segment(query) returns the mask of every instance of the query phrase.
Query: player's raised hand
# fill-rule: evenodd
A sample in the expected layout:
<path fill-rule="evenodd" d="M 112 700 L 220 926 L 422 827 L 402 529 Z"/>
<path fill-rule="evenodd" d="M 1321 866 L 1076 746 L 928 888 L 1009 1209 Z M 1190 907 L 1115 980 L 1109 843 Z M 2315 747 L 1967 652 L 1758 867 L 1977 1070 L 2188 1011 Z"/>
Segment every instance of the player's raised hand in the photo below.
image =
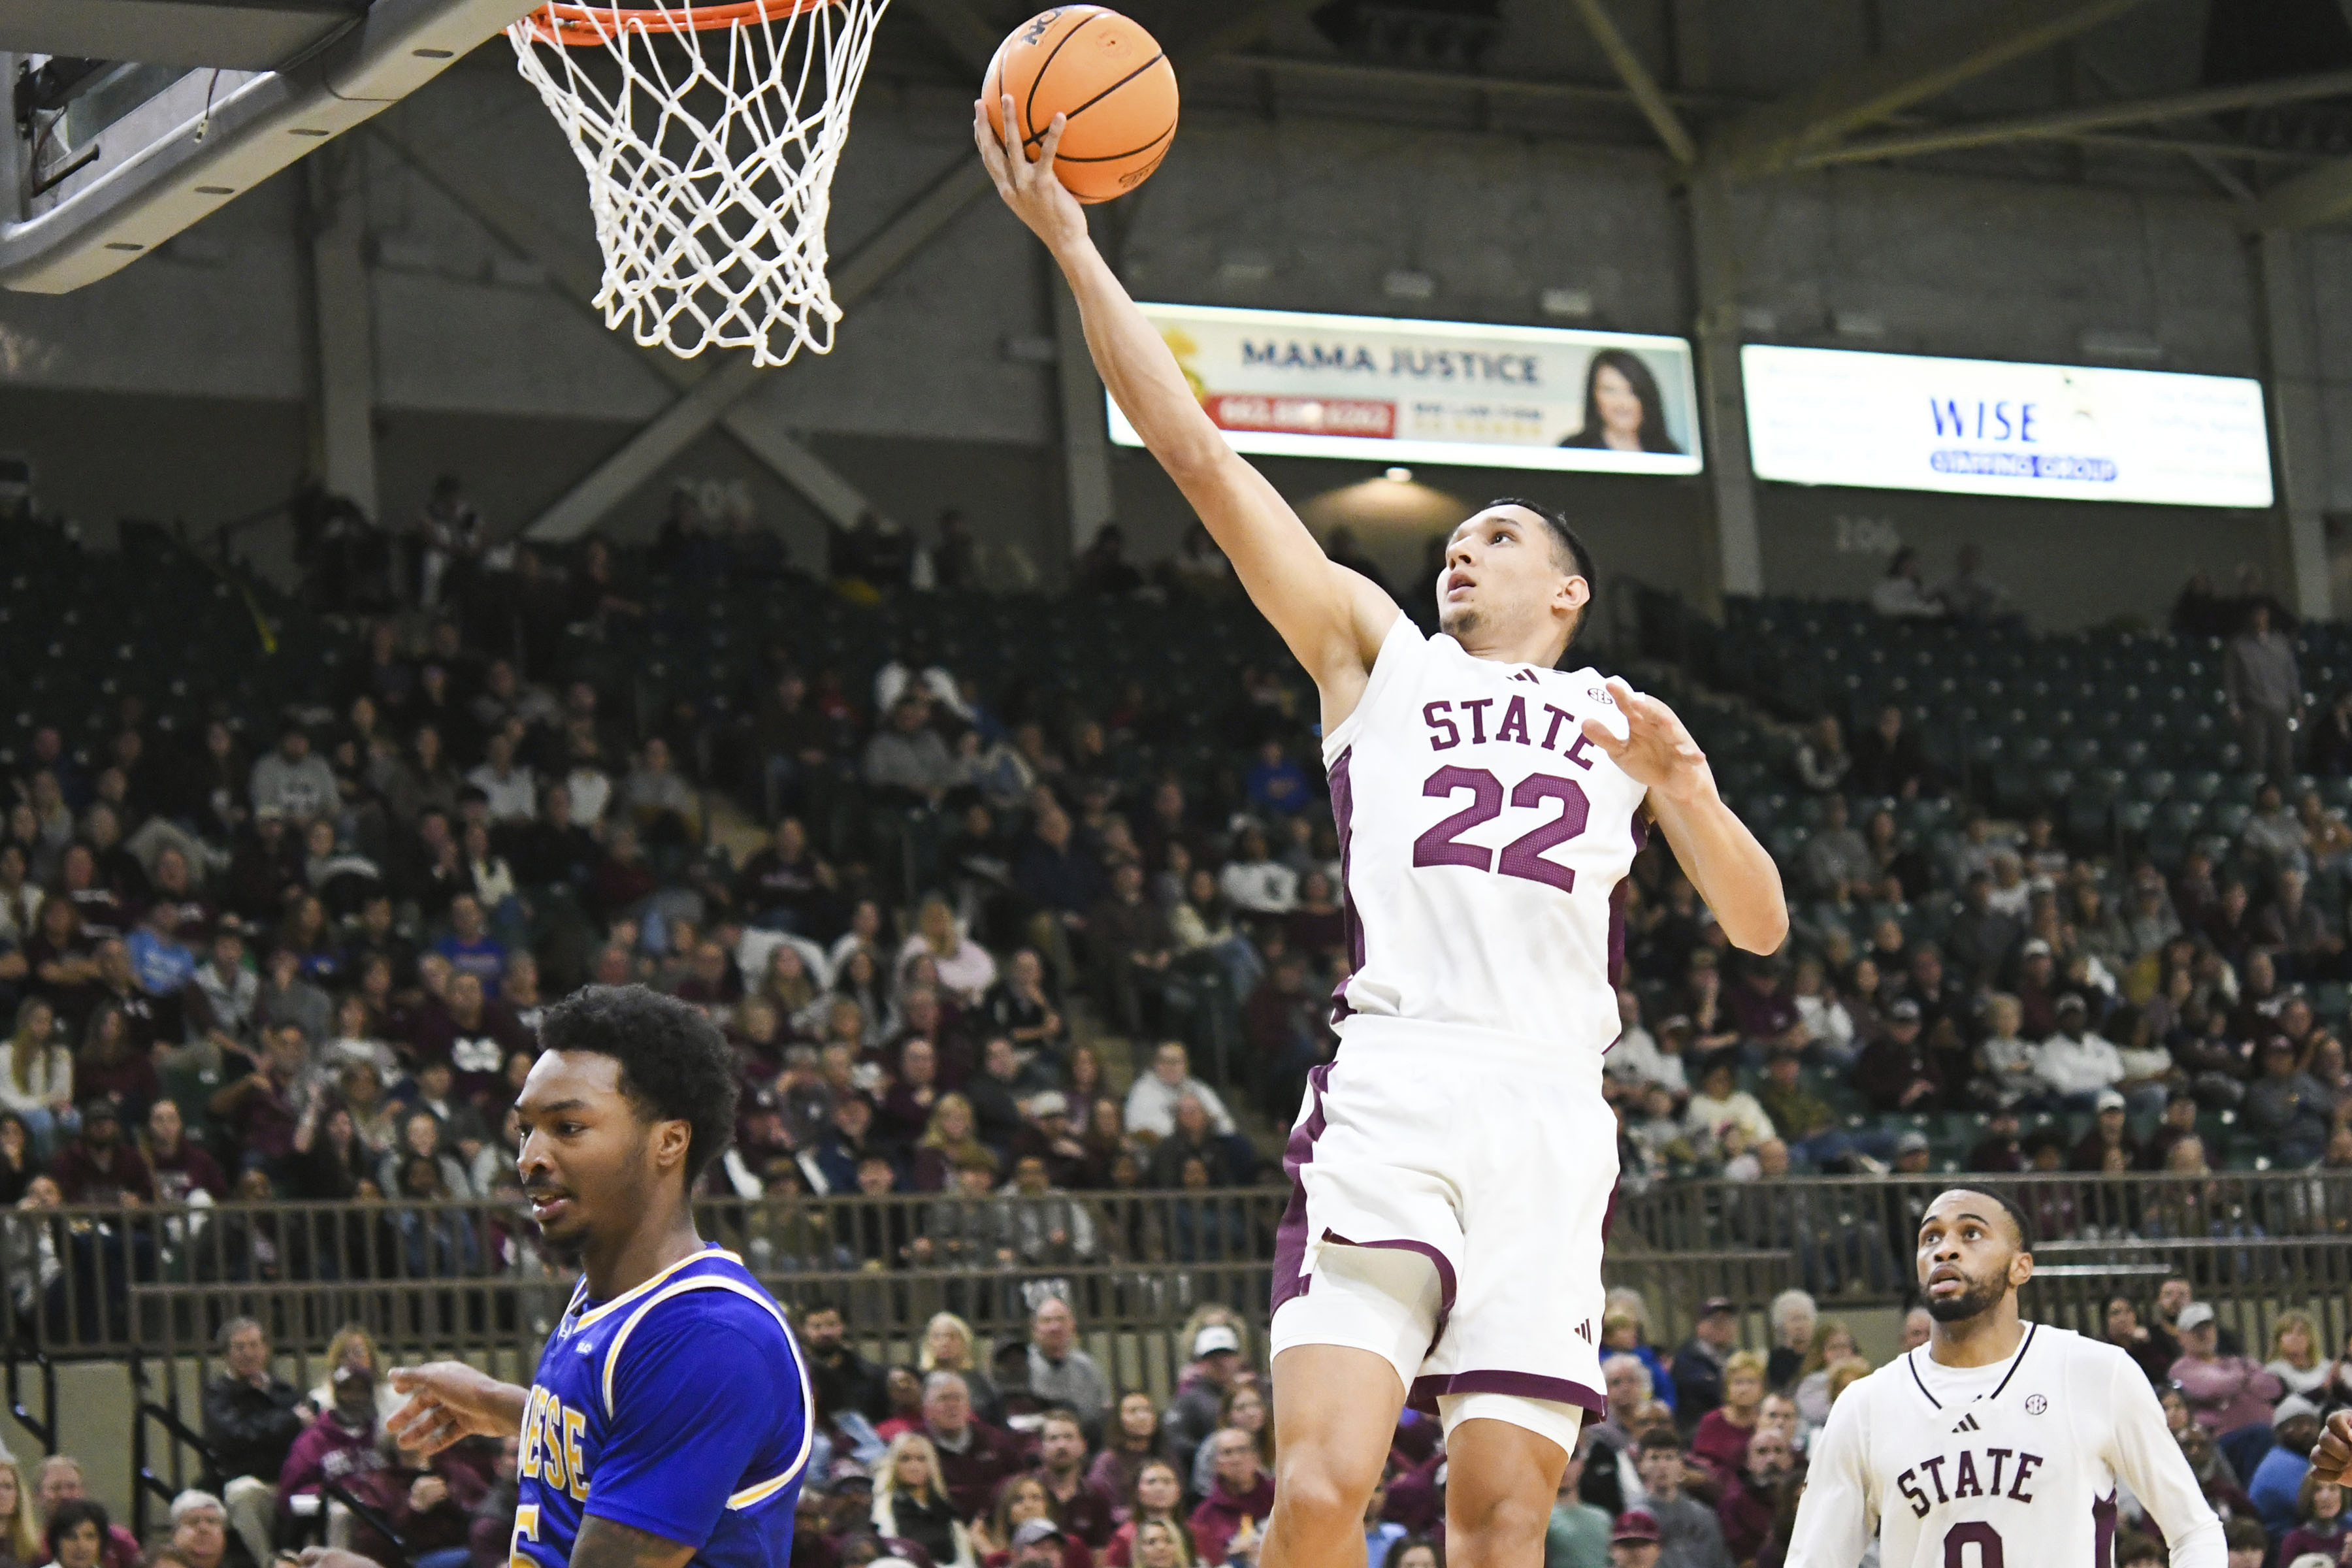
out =
<path fill-rule="evenodd" d="M 386 1426 L 403 1449 L 426 1458 L 470 1435 L 502 1436 L 519 1433 L 528 1391 L 499 1382 L 462 1362 L 447 1361 L 392 1369 L 391 1378 L 394 1390 L 409 1397 L 387 1420 Z"/>
<path fill-rule="evenodd" d="M 2343 1485 L 2352 1480 L 2352 1410 L 2338 1410 L 2327 1417 L 2320 1438 L 2310 1456 L 2313 1476 L 2317 1483 Z"/>
<path fill-rule="evenodd" d="M 1634 692 L 1623 679 L 1612 676 L 1605 682 L 1611 697 L 1627 722 L 1628 736 L 1621 742 L 1596 718 L 1586 718 L 1580 726 L 1585 736 L 1607 753 L 1628 776 L 1670 800 L 1681 803 L 1698 799 L 1714 793 L 1714 781 L 1706 756 L 1672 709 L 1655 698 Z"/>
<path fill-rule="evenodd" d="M 1066 123 L 1065 115 L 1055 115 L 1033 160 L 1024 147 L 1012 95 L 1006 94 L 999 104 L 1001 132 L 990 123 L 984 100 L 974 100 L 974 138 L 992 178 L 1006 205 L 1051 248 L 1088 237 L 1084 208 L 1059 181 L 1053 166 Z"/>

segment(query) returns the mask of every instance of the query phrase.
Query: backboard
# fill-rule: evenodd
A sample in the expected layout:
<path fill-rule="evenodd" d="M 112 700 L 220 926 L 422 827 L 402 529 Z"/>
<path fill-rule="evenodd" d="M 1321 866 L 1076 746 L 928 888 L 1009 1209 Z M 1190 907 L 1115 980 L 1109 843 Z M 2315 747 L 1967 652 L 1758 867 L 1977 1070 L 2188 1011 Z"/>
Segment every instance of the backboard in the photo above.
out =
<path fill-rule="evenodd" d="M 396 102 L 540 3 L 533 0 L 10 0 L 0 7 L 0 78 L 11 91 L 10 123 L 0 139 L 0 287 L 29 292 L 64 293 L 114 272 L 329 140 Z"/>

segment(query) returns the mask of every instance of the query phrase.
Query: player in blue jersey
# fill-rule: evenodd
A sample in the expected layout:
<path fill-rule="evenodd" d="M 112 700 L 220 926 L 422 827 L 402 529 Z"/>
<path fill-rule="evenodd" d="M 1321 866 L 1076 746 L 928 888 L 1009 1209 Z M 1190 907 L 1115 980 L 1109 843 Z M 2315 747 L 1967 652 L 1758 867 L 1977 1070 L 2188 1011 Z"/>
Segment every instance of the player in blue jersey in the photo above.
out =
<path fill-rule="evenodd" d="M 697 1175 L 721 1152 L 732 1131 L 736 1096 L 729 1049 L 719 1030 L 695 1008 L 638 986 L 588 988 L 550 1009 L 539 1030 L 543 1049 L 520 1095 L 521 1183 L 548 1244 L 580 1262 L 584 1273 L 527 1390 L 498 1382 L 458 1362 L 395 1369 L 393 1384 L 410 1398 L 387 1424 L 407 1450 L 428 1456 L 469 1435 L 519 1435 L 519 1497 L 509 1562 L 517 1568 L 781 1568 L 790 1557 L 795 1502 L 812 1444 L 812 1405 L 803 1360 L 781 1310 L 734 1255 L 701 1240 L 688 1200 Z"/>

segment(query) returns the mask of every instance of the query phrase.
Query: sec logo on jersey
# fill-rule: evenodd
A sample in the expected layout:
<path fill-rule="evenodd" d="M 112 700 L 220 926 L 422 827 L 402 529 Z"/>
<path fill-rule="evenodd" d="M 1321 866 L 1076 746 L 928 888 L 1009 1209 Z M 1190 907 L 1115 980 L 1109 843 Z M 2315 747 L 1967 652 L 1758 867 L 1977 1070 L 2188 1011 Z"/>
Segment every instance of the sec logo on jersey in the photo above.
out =
<path fill-rule="evenodd" d="M 2029 1415 L 2037 1415 L 2044 1413 L 2048 1407 L 2048 1402 L 2044 1395 L 2034 1394 L 2028 1396 L 2024 1402 L 2023 1407 Z"/>

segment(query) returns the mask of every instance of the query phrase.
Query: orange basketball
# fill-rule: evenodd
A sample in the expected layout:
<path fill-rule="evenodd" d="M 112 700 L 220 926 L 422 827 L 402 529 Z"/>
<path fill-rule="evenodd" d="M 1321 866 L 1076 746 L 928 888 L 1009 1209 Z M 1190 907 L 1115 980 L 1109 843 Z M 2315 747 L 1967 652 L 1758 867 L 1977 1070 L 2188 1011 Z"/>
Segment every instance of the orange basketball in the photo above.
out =
<path fill-rule="evenodd" d="M 1055 164 L 1058 179 L 1083 203 L 1106 202 L 1136 187 L 1157 168 L 1173 139 L 1180 98 L 1173 68 L 1151 36 L 1133 21 L 1099 5 L 1068 5 L 1046 10 L 1015 29 L 1001 45 L 984 79 L 983 94 L 991 124 L 1002 137 L 1002 97 L 1010 92 L 1027 151 L 1034 157 L 1055 113 L 1068 117 Z"/>

